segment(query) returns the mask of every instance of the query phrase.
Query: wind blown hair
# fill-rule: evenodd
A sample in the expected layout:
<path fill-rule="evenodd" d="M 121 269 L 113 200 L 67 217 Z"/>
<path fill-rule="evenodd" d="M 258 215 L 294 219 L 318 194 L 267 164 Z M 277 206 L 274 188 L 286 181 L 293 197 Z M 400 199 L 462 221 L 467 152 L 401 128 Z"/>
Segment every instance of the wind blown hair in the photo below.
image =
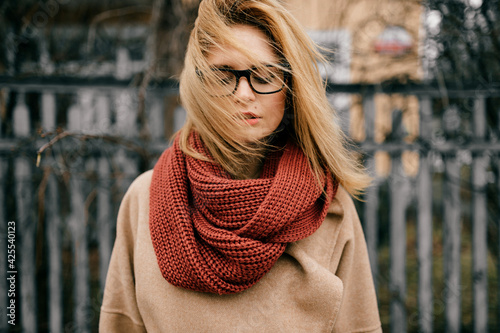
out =
<path fill-rule="evenodd" d="M 234 103 L 227 99 L 211 96 L 205 87 L 203 75 L 212 75 L 207 58 L 213 50 L 224 51 L 229 46 L 243 54 L 247 61 L 258 64 L 259 59 L 233 36 L 231 28 L 236 25 L 249 25 L 262 30 L 269 39 L 269 44 L 274 50 L 277 57 L 276 66 L 284 62 L 290 65 L 285 70 L 290 72 L 289 78 L 286 82 L 287 104 L 284 118 L 282 122 L 288 129 L 284 132 L 301 147 L 308 158 L 312 169 L 319 181 L 326 167 L 351 195 L 358 197 L 369 184 L 370 180 L 364 169 L 349 149 L 348 141 L 338 124 L 337 117 L 326 96 L 325 85 L 319 71 L 318 64 L 325 61 L 318 48 L 291 14 L 277 0 L 203 0 L 200 5 L 197 20 L 191 33 L 186 54 L 184 67 L 180 79 L 180 92 L 181 102 L 187 112 L 187 121 L 179 133 L 181 150 L 186 154 L 202 159 L 206 159 L 191 148 L 187 140 L 192 130 L 198 132 L 215 161 L 236 178 L 242 178 L 245 159 L 249 156 L 265 156 L 262 145 L 237 139 L 243 125 L 234 118 Z"/>

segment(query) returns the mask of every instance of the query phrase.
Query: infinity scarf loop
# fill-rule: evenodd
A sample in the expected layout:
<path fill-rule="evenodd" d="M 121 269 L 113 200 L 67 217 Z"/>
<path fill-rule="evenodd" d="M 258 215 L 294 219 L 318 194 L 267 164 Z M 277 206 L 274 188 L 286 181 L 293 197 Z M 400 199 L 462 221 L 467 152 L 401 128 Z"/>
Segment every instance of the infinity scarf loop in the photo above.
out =
<path fill-rule="evenodd" d="M 324 220 L 330 202 L 335 195 L 338 186 L 328 171 L 324 174 L 323 187 L 327 195 L 319 188 L 305 155 L 299 147 L 289 142 L 282 150 L 269 153 L 264 164 L 260 179 L 234 180 L 222 168 L 214 163 L 199 160 L 186 155 L 180 150 L 178 137 L 171 147 L 162 154 L 154 169 L 150 192 L 150 232 L 159 267 L 164 278 L 173 285 L 196 291 L 224 294 L 236 293 L 248 289 L 260 280 L 273 266 L 285 250 L 287 243 L 303 239 L 316 231 Z M 188 141 L 195 150 L 209 157 L 208 151 L 197 134 L 193 133 Z"/>

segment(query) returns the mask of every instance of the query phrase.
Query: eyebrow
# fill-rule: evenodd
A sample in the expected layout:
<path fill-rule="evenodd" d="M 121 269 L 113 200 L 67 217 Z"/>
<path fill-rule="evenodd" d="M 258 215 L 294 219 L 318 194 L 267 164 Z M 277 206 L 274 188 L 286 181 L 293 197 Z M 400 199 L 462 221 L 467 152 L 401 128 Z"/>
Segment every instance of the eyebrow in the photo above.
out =
<path fill-rule="evenodd" d="M 233 66 L 225 65 L 214 65 L 210 67 L 213 67 L 211 68 L 220 69 L 233 69 Z"/>
<path fill-rule="evenodd" d="M 234 68 L 233 66 L 227 65 L 221 65 L 213 64 L 215 65 L 211 65 L 211 68 L 225 70 L 223 69 L 233 70 Z M 272 63 L 262 63 L 258 66 L 253 66 L 247 69 L 254 69 L 262 67 L 271 66 L 275 65 Z"/>

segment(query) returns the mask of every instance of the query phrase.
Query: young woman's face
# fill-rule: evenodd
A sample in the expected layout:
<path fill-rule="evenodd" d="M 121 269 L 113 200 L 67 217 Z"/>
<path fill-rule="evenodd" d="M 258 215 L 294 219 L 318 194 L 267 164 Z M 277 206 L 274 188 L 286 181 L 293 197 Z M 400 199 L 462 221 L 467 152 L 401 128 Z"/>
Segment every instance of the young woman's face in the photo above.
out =
<path fill-rule="evenodd" d="M 242 125 L 243 132 L 242 139 L 246 141 L 260 140 L 268 136 L 276 130 L 284 115 L 286 91 L 285 88 L 276 93 L 270 94 L 259 94 L 254 91 L 245 77 L 241 77 L 238 82 L 237 89 L 234 94 L 222 98 L 230 98 L 235 107 L 235 117 Z M 269 43 L 268 37 L 261 31 L 257 28 L 246 25 L 236 25 L 231 28 L 235 35 L 243 45 L 247 46 L 249 50 L 255 54 L 261 64 L 269 64 L 276 63 L 278 59 Z M 232 47 L 223 47 L 223 50 L 214 48 L 207 59 L 212 68 L 239 70 L 248 70 L 256 65 L 244 60 L 245 56 Z M 258 88 L 254 84 L 254 88 Z"/>

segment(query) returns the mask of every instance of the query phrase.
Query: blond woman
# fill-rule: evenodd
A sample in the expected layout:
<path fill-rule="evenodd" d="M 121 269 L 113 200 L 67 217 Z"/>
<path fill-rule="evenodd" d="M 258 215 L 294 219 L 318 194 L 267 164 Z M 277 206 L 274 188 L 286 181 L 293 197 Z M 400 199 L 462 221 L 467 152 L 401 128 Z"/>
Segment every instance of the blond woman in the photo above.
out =
<path fill-rule="evenodd" d="M 175 137 L 172 146 L 163 153 L 153 170 L 141 175 L 131 186 L 123 200 L 118 217 L 117 234 L 107 279 L 100 319 L 100 330 L 106 332 L 380 332 L 380 325 L 377 304 L 363 232 L 350 195 L 358 196 L 369 183 L 369 178 L 349 152 L 325 95 L 325 90 L 316 64 L 323 60 L 312 42 L 289 13 L 275 0 L 252 1 L 203 0 L 190 38 L 180 82 L 181 101 L 187 113 L 187 122 Z"/>

